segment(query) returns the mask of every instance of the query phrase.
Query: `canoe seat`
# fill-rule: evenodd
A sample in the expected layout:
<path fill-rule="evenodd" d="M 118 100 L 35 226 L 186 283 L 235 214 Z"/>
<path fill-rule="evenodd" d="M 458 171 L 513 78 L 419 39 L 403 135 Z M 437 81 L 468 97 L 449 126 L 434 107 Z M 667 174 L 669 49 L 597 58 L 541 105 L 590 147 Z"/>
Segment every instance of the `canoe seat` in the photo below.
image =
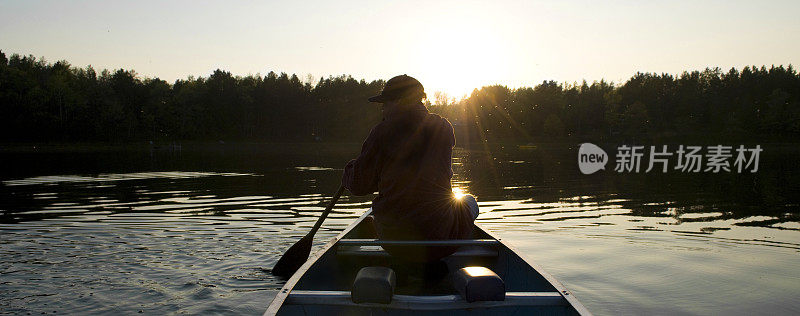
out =
<path fill-rule="evenodd" d="M 351 293 L 351 298 L 354 303 L 372 303 L 387 304 L 391 302 L 396 282 L 395 272 L 391 268 L 383 267 L 374 266 L 370 267 L 365 267 L 360 269 L 356 276 Z"/>
<path fill-rule="evenodd" d="M 504 281 L 498 275 L 491 270 L 485 267 L 475 266 L 468 266 L 460 269 L 453 274 L 453 285 L 458 291 L 463 299 L 468 302 L 485 301 L 504 301 L 506 292 Z"/>
<path fill-rule="evenodd" d="M 379 246 L 347 246 L 345 247 L 341 247 L 337 249 L 337 255 L 342 256 L 357 256 L 380 257 L 384 257 L 388 258 L 392 256 Z M 452 257 L 497 257 L 499 252 L 495 249 L 493 249 L 482 247 L 472 247 L 460 249 L 449 256 Z"/>
<path fill-rule="evenodd" d="M 428 296 L 402 295 L 394 294 L 390 304 L 378 305 L 384 308 L 410 310 L 449 310 L 463 308 L 469 308 L 503 306 L 565 306 L 570 305 L 560 292 L 506 292 L 505 301 L 488 301 L 468 303 L 459 295 L 438 295 Z M 352 302 L 350 291 L 328 291 L 294 290 L 289 293 L 284 304 L 295 305 L 323 305 L 346 306 L 365 306 Z"/>

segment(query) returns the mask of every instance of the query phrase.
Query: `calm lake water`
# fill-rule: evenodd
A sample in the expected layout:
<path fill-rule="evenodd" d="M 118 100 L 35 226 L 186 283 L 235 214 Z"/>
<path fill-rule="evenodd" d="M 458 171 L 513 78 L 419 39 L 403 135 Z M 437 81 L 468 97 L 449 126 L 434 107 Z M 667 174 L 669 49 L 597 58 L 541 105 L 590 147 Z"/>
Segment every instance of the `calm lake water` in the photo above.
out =
<path fill-rule="evenodd" d="M 261 314 L 283 283 L 268 272 L 284 250 L 307 232 L 338 185 L 342 165 L 358 152 L 359 145 L 320 144 L 242 145 L 213 144 L 172 147 L 90 147 L 0 148 L 0 235 L 0 314 L 108 314 L 112 313 L 177 314 Z M 570 289 L 589 310 L 598 315 L 685 314 L 800 314 L 800 183 L 797 145 L 769 145 L 762 154 L 759 173 L 751 174 L 616 174 L 607 170 L 589 176 L 578 173 L 576 144 L 552 144 L 522 148 L 511 146 L 456 151 L 454 185 L 478 197 L 481 208 L 480 223 L 514 245 Z M 370 197 L 343 197 L 317 236 L 317 245 L 331 238 L 369 208 Z"/>

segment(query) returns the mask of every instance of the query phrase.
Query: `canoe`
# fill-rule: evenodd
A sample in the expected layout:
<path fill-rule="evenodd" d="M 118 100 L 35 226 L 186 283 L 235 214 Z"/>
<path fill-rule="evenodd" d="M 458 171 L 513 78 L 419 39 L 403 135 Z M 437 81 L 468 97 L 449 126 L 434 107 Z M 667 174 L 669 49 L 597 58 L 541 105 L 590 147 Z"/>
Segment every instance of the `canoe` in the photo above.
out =
<path fill-rule="evenodd" d="M 465 315 L 591 315 L 575 296 L 555 279 L 529 260 L 520 255 L 513 247 L 476 224 L 471 238 L 460 240 L 388 241 L 377 240 L 364 220 L 372 211 L 368 211 L 336 237 L 313 254 L 285 284 L 268 307 L 264 315 L 438 315 L 442 314 Z M 494 272 L 504 285 L 505 291 L 503 300 L 477 301 L 469 302 L 462 291 L 457 291 L 453 276 L 464 267 L 484 267 Z M 354 281 L 362 268 L 371 266 L 389 267 L 393 271 L 393 290 L 388 303 L 355 302 Z M 398 247 L 408 246 L 445 247 L 458 247 L 456 251 L 435 264 L 422 264 L 402 262 L 394 258 L 381 248 L 382 245 Z"/>

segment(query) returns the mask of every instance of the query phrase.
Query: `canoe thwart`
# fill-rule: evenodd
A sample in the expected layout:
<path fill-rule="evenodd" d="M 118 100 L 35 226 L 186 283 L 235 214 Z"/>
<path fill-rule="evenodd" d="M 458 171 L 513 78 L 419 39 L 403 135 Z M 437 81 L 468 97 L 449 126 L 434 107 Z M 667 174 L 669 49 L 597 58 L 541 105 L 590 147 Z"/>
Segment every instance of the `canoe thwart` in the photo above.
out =
<path fill-rule="evenodd" d="M 496 246 L 500 245 L 500 241 L 493 239 L 465 239 L 443 240 L 391 240 L 369 239 L 341 239 L 336 244 L 340 246 L 380 246 L 384 245 L 395 246 Z"/>
<path fill-rule="evenodd" d="M 486 267 L 476 266 L 469 266 L 457 270 L 453 275 L 453 284 L 466 302 L 487 301 L 504 301 L 506 290 L 503 280 L 494 272 Z"/>
<path fill-rule="evenodd" d="M 366 267 L 360 269 L 356 276 L 351 293 L 351 298 L 354 303 L 372 303 L 387 304 L 391 302 L 396 283 L 396 277 L 395 273 L 391 268 L 385 267 L 372 266 Z"/>
<path fill-rule="evenodd" d="M 339 256 L 356 256 L 379 257 L 389 258 L 391 255 L 379 246 L 348 246 L 346 247 L 339 247 L 335 253 Z M 480 248 L 472 248 L 460 249 L 448 257 L 497 257 L 499 252 L 495 249 L 491 249 L 482 247 Z"/>

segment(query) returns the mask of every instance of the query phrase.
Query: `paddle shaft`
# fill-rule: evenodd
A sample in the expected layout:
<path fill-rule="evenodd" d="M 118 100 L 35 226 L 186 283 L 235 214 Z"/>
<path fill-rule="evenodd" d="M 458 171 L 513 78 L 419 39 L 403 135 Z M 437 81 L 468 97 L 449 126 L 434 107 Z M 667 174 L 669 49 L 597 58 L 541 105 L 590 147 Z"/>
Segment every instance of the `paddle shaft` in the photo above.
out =
<path fill-rule="evenodd" d="M 312 238 L 321 226 L 336 203 L 345 190 L 344 186 L 340 186 L 338 190 L 334 195 L 332 199 L 311 230 L 307 235 L 307 237 Z"/>

